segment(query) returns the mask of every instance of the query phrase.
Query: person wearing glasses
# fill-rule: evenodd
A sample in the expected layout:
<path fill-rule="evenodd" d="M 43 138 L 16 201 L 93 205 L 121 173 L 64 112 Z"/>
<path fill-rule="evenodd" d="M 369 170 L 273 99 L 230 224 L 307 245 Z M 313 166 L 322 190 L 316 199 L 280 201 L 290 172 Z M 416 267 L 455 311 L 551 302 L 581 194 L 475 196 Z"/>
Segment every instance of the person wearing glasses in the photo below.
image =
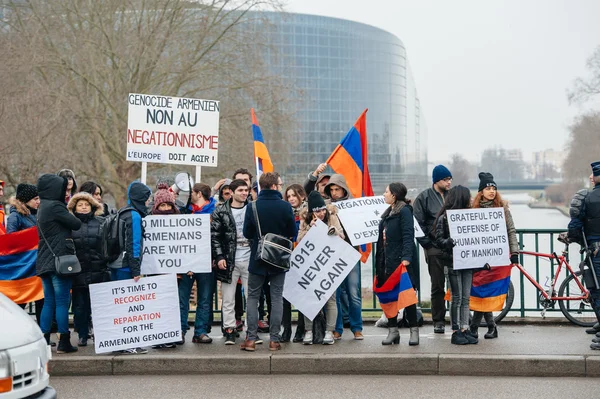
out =
<path fill-rule="evenodd" d="M 432 176 L 433 185 L 419 194 L 415 200 L 413 205 L 415 218 L 421 227 L 425 235 L 417 239 L 419 243 L 424 249 L 431 281 L 431 300 L 432 316 L 434 327 L 434 333 L 444 334 L 445 330 L 445 315 L 446 311 L 444 299 L 445 291 L 445 277 L 444 266 L 442 260 L 442 250 L 436 247 L 434 241 L 435 227 L 434 223 L 444 203 L 444 197 L 451 187 L 452 181 L 452 173 L 443 165 L 438 165 L 433 169 Z"/>

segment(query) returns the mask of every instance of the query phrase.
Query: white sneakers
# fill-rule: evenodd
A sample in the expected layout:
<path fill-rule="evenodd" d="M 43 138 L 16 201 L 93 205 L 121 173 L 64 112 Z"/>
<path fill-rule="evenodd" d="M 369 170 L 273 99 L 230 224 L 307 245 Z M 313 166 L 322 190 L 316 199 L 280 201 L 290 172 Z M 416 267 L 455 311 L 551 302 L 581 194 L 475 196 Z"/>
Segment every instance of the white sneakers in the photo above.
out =
<path fill-rule="evenodd" d="M 327 331 L 325 334 L 323 341 L 323 344 L 326 345 L 333 345 L 335 341 L 334 340 L 333 334 L 331 331 Z"/>
<path fill-rule="evenodd" d="M 323 344 L 326 345 L 333 345 L 335 341 L 334 338 L 333 334 L 331 331 L 327 331 L 324 336 L 323 340 Z M 304 336 L 303 343 L 305 345 L 312 345 L 313 343 L 313 335 L 312 331 L 306 331 Z"/>
<path fill-rule="evenodd" d="M 306 345 L 312 345 L 313 343 L 313 335 L 312 331 L 306 331 L 305 334 L 303 341 L 303 344 Z"/>

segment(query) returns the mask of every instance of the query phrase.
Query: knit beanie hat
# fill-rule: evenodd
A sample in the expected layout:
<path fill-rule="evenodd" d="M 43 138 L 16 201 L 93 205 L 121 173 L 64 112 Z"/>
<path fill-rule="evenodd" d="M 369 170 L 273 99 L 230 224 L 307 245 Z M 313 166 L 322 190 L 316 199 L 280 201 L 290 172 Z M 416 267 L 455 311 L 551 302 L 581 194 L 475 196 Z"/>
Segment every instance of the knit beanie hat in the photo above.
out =
<path fill-rule="evenodd" d="M 324 200 L 320 194 L 316 191 L 313 191 L 309 194 L 308 199 L 308 210 L 311 212 L 315 212 L 326 208 L 326 205 Z"/>
<path fill-rule="evenodd" d="M 600 176 L 600 161 L 596 161 L 598 162 L 593 162 L 591 165 L 594 178 L 595 177 Z"/>
<path fill-rule="evenodd" d="M 171 204 L 174 210 L 176 209 L 174 192 L 169 191 L 169 187 L 166 183 L 162 183 L 158 185 L 158 189 L 154 196 L 154 200 L 153 213 L 159 208 L 160 204 L 165 203 Z"/>
<path fill-rule="evenodd" d="M 449 177 L 452 178 L 452 175 L 450 171 L 443 165 L 437 165 L 433 170 L 432 175 L 432 179 L 434 184 L 441 180 L 442 180 Z"/>
<path fill-rule="evenodd" d="M 17 186 L 16 193 L 16 199 L 20 201 L 25 204 L 34 198 L 38 196 L 38 190 L 36 185 L 22 183 Z"/>
<path fill-rule="evenodd" d="M 480 181 L 478 191 L 480 192 L 487 187 L 493 186 L 493 187 L 497 188 L 497 184 L 494 182 L 494 178 L 492 174 L 484 172 L 479 172 L 479 177 Z"/>

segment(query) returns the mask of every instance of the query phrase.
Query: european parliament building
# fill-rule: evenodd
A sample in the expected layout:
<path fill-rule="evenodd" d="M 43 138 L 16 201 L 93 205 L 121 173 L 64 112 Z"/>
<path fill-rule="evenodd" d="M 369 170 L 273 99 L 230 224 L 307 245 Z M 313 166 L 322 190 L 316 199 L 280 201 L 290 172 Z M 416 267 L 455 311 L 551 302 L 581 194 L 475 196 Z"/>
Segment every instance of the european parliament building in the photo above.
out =
<path fill-rule="evenodd" d="M 294 80 L 295 85 L 304 95 L 296 116 L 298 123 L 298 144 L 294 147 L 286 176 L 305 176 L 320 163 L 325 161 L 365 108 L 369 109 L 367 116 L 367 131 L 369 146 L 369 167 L 375 192 L 379 195 L 390 181 L 403 181 L 409 188 L 428 186 L 427 167 L 427 132 L 419 100 L 407 59 L 406 50 L 401 40 L 389 32 L 365 24 L 334 18 L 311 15 L 270 12 L 264 14 L 272 26 L 268 38 L 269 44 L 279 52 L 279 65 L 272 66 L 287 78 Z"/>

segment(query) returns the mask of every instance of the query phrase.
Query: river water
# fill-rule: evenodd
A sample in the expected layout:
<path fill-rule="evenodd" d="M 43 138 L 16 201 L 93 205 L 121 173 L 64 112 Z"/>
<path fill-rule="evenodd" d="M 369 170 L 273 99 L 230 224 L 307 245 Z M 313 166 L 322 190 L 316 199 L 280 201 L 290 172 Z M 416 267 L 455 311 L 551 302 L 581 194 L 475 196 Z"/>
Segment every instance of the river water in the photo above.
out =
<path fill-rule="evenodd" d="M 512 216 L 517 229 L 559 229 L 566 231 L 570 219 L 557 209 L 550 209 L 530 208 L 527 204 L 531 198 L 526 194 L 507 194 L 503 197 L 509 201 Z M 429 275 L 423 252 L 420 250 L 421 300 L 427 302 L 430 298 L 430 286 Z M 537 252 L 550 252 L 551 248 L 559 254 L 564 247 L 557 239 L 555 234 L 552 247 L 549 235 L 539 234 Z M 536 298 L 539 294 L 537 290 L 526 278 L 524 282 L 525 306 L 529 308 L 537 307 Z M 539 265 L 539 279 L 542 286 L 551 279 L 551 266 L 549 261 L 540 258 Z M 515 290 L 515 299 L 512 309 L 518 309 L 520 305 L 520 271 L 514 268 L 511 276 Z M 372 286 L 372 275 L 371 268 L 364 266 L 362 270 L 362 283 L 364 288 Z M 532 276 L 536 275 L 535 257 L 525 256 L 523 262 L 524 267 Z M 533 235 L 524 235 L 523 240 L 524 250 L 531 251 L 536 251 L 535 239 Z M 573 243 L 570 247 L 572 258 L 578 260 L 572 262 L 571 266 L 575 268 L 578 263 L 579 256 L 578 252 L 579 246 Z M 525 315 L 534 317 L 539 316 L 541 312 L 529 312 Z M 560 312 L 552 314 L 548 311 L 547 316 L 563 316 Z M 561 281 L 565 276 L 561 272 L 563 276 L 559 278 L 559 282 L 556 286 L 557 292 Z M 371 308 L 371 302 L 367 298 L 368 302 L 362 306 Z M 510 315 L 519 315 L 515 311 Z"/>

